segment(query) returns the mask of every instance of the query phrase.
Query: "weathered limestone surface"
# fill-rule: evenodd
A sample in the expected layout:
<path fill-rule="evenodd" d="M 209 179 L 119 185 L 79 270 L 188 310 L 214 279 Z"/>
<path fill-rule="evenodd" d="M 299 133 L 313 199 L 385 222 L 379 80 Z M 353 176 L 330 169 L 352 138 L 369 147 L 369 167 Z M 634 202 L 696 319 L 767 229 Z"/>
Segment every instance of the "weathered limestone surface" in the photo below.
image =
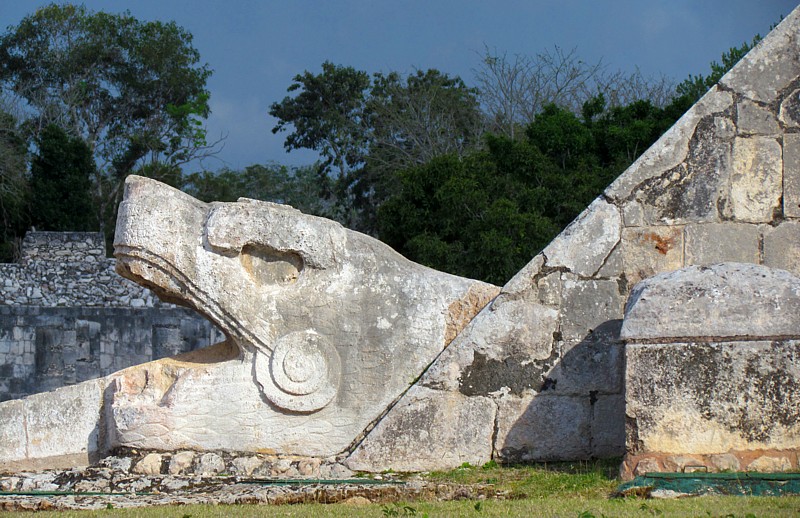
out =
<path fill-rule="evenodd" d="M 370 435 L 371 440 L 357 449 L 347 460 L 347 466 L 354 470 L 374 471 L 377 465 L 396 471 L 423 471 L 439 469 L 442 465 L 459 466 L 466 462 L 472 465 L 482 465 L 492 459 L 491 445 L 494 428 L 485 424 L 494 422 L 497 409 L 494 402 L 484 397 L 467 397 L 459 393 L 436 391 L 420 386 L 413 388 L 393 411 L 394 419 L 380 421 Z M 424 455 L 420 456 L 421 447 L 425 448 Z"/>
<path fill-rule="evenodd" d="M 229 336 L 228 342 L 204 353 L 129 369 L 114 377 L 109 403 L 111 445 L 171 449 L 181 448 L 268 451 L 324 456 L 341 452 L 409 386 L 478 310 L 497 294 L 496 287 L 431 270 L 407 261 L 380 242 L 320 218 L 305 216 L 289 207 L 251 200 L 205 205 L 176 190 L 146 179 L 133 177 L 127 181 L 125 199 L 120 208 L 115 245 L 119 272 L 155 289 L 165 299 L 183 303 L 203 312 Z"/>
<path fill-rule="evenodd" d="M 795 218 L 800 217 L 800 134 L 794 133 L 784 135 L 783 146 L 783 204 L 784 214 L 788 217 Z"/>
<path fill-rule="evenodd" d="M 161 183 L 130 176 L 119 215 L 115 245 L 119 272 L 155 290 L 163 299 L 193 307 L 217 324 L 228 340 L 210 348 L 133 367 L 97 381 L 26 399 L 23 410 L 48 401 L 35 418 L 24 419 L 25 436 L 31 438 L 21 461 L 122 446 L 163 450 L 187 449 L 253 451 L 325 456 L 341 453 L 404 392 L 459 331 L 499 290 L 493 286 L 435 271 L 409 262 L 381 243 L 323 219 L 305 216 L 289 207 L 251 200 L 207 205 Z M 55 436 L 65 434 L 66 418 L 74 431 L 69 437 L 83 445 L 61 444 Z M 90 391 L 93 397 L 70 398 L 71 391 Z M 6 424 L 18 427 L 19 419 Z"/>
<path fill-rule="evenodd" d="M 755 225 L 726 222 L 724 223 L 714 223 L 690 225 L 685 226 L 685 265 L 706 265 L 724 262 L 759 263 L 760 259 L 760 245 L 761 229 Z"/>
<path fill-rule="evenodd" d="M 800 336 L 800 279 L 785 271 L 752 264 L 724 263 L 708 266 L 692 266 L 673 272 L 659 274 L 639 283 L 631 292 L 627 303 L 621 338 L 625 340 L 654 340 L 711 337 L 717 338 L 786 337 Z"/>
<path fill-rule="evenodd" d="M 712 471 L 734 464 L 758 471 L 777 465 L 767 459 L 779 455 L 780 459 L 797 456 L 800 446 L 800 335 L 800 279 L 784 271 L 751 264 L 726 263 L 705 267 L 692 266 L 650 278 L 634 287 L 627 304 L 621 335 L 626 341 L 625 403 L 627 442 L 623 474 L 629 476 L 636 472 L 636 466 L 647 459 L 667 471 L 682 471 L 688 464 Z M 718 455 L 734 455 L 736 461 L 720 459 Z M 793 469 L 789 461 L 780 470 Z M 692 455 L 690 461 L 680 456 Z"/>
<path fill-rule="evenodd" d="M 613 205 L 601 199 L 597 199 L 587 210 L 548 245 L 542 253 L 547 257 L 548 264 L 554 267 L 565 267 L 577 275 L 590 276 L 596 273 L 619 240 L 619 235 L 621 224 L 621 216 L 619 210 Z"/>
<path fill-rule="evenodd" d="M 800 74 L 797 40 L 800 33 L 800 11 L 795 10 L 716 86 L 693 107 L 603 193 L 581 216 L 502 288 L 501 294 L 468 325 L 417 383 L 435 391 L 464 394 L 471 398 L 489 398 L 498 404 L 497 435 L 493 446 L 496 458 L 548 460 L 563 447 L 577 457 L 620 455 L 624 450 L 623 356 L 618 333 L 625 297 L 637 281 L 694 264 L 706 266 L 725 260 L 778 266 L 800 275 L 800 209 L 800 177 L 794 131 L 800 126 L 800 96 L 796 87 Z M 497 315 L 511 315 L 538 331 L 508 333 L 509 324 Z M 381 425 L 395 429 L 402 401 L 381 420 Z M 366 437 L 361 447 L 378 448 L 370 442 L 405 441 L 400 438 Z M 563 415 L 566 422 L 547 427 L 551 415 Z M 738 454 L 743 467 L 756 459 L 748 454 Z M 643 459 L 660 470 L 665 459 Z M 431 463 L 421 444 L 418 462 Z M 725 464 L 725 459 L 710 456 L 703 461 Z M 588 435 L 573 441 L 575 428 Z M 753 293 L 740 293 L 748 301 Z M 495 426 L 487 419 L 482 426 Z M 462 406 L 469 402 L 454 398 Z"/>
<path fill-rule="evenodd" d="M 101 453 L 99 416 L 102 408 L 104 384 L 102 380 L 93 380 L 80 384 L 62 388 L 56 393 L 41 393 L 19 400 L 13 400 L 0 404 L 0 469 L 63 467 L 86 464 Z M 37 459 L 48 459 L 37 463 Z"/>
<path fill-rule="evenodd" d="M 796 220 L 787 220 L 774 227 L 766 227 L 763 232 L 763 264 L 774 268 L 778 268 L 786 270 L 796 275 L 800 275 L 800 221 Z"/>

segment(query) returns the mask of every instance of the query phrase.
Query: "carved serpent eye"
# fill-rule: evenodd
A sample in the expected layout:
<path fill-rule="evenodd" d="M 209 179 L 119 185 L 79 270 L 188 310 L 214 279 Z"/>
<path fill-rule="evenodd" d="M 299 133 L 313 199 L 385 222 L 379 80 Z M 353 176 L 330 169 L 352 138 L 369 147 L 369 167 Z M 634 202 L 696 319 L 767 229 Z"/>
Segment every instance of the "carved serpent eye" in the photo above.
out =
<path fill-rule="evenodd" d="M 260 286 L 279 285 L 287 285 L 296 282 L 304 268 L 303 259 L 297 253 L 277 251 L 265 245 L 247 244 L 242 249 L 240 255 L 241 264 L 256 284 Z"/>
<path fill-rule="evenodd" d="M 299 412 L 313 412 L 324 408 L 337 394 L 341 376 L 341 361 L 337 350 L 326 338 L 311 330 L 288 333 L 277 340 L 270 357 L 258 352 L 255 359 L 256 380 L 261 386 L 264 395 L 274 404 L 283 409 Z"/>

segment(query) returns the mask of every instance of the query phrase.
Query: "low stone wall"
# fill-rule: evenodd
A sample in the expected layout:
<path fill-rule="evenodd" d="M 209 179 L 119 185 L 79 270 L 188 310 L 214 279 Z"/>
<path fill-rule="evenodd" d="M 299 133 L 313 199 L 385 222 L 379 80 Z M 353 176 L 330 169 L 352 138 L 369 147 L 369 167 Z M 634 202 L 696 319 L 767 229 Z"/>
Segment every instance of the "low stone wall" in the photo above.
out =
<path fill-rule="evenodd" d="M 34 232 L 27 233 L 22 242 L 20 263 L 0 264 L 0 304 L 8 306 L 73 307 L 79 306 L 96 307 L 157 307 L 163 305 L 152 292 L 116 274 L 114 270 L 115 259 L 106 257 L 103 234 L 87 232 Z"/>
<path fill-rule="evenodd" d="M 28 232 L 23 240 L 20 263 L 0 264 L 0 401 L 14 399 L 103 376 L 127 367 L 207 346 L 223 339 L 222 333 L 195 312 L 162 302 L 149 290 L 120 276 L 114 271 L 115 259 L 105 257 L 103 234 L 84 232 Z"/>
<path fill-rule="evenodd" d="M 115 308 L 0 306 L 0 401 L 17 398 L 103 376 L 130 366 L 196 349 L 222 340 L 223 336 L 213 325 L 190 310 L 174 307 L 146 308 Z"/>
<path fill-rule="evenodd" d="M 800 447 L 800 363 L 800 278 L 785 271 L 750 264 L 728 263 L 704 267 L 695 266 L 651 277 L 636 286 L 629 297 L 621 334 L 625 344 L 625 401 L 626 451 L 621 473 L 626 480 L 650 472 L 784 471 L 797 470 Z"/>

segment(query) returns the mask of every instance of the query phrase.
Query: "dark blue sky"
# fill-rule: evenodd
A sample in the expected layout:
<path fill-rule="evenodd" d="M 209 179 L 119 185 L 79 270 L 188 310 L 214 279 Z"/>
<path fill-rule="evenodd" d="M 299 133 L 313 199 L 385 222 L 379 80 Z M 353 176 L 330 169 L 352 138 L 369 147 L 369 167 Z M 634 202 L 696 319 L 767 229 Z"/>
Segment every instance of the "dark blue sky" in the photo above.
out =
<path fill-rule="evenodd" d="M 173 20 L 194 34 L 194 44 L 214 72 L 208 84 L 213 112 L 208 122 L 209 136 L 229 135 L 219 160 L 205 163 L 212 170 L 224 165 L 235 168 L 272 161 L 296 165 L 313 161 L 314 154 L 297 152 L 287 155 L 282 148 L 283 136 L 270 134 L 275 121 L 266 114 L 270 104 L 283 98 L 293 76 L 305 70 L 318 71 L 325 60 L 362 69 L 370 73 L 435 68 L 463 78 L 469 85 L 484 45 L 512 54 L 533 54 L 555 45 L 568 49 L 576 47 L 579 55 L 589 63 L 602 59 L 609 69 L 631 71 L 637 66 L 647 76 L 665 75 L 679 81 L 691 73 L 707 74 L 711 60 L 718 60 L 722 52 L 762 33 L 797 5 L 796 0 L 526 0 L 404 0 L 384 1 L 356 0 L 218 0 L 89 0 L 83 3 L 91 10 L 126 11 L 143 20 Z M 0 0 L 0 25 L 4 28 L 49 2 L 37 0 Z"/>

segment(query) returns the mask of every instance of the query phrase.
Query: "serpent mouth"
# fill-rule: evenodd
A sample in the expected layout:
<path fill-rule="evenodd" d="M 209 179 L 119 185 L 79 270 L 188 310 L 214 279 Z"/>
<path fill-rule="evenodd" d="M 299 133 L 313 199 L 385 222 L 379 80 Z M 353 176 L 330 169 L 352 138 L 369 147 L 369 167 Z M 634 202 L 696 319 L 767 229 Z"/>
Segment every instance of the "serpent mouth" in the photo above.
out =
<path fill-rule="evenodd" d="M 265 352 L 271 351 L 269 344 L 242 325 L 232 313 L 227 310 L 196 282 L 198 253 L 204 246 L 203 229 L 210 212 L 210 206 L 195 199 L 187 194 L 150 179 L 130 175 L 126 181 L 123 201 L 120 205 L 115 232 L 114 254 L 117 260 L 115 268 L 118 274 L 152 290 L 161 300 L 195 310 L 213 323 L 244 352 L 259 349 Z"/>

